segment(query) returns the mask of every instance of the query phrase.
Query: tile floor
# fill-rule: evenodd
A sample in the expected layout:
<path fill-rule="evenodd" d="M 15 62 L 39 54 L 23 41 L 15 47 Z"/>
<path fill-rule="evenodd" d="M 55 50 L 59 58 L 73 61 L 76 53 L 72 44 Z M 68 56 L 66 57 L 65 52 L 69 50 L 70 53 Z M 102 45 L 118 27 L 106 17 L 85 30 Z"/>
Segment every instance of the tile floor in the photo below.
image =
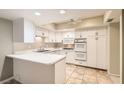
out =
<path fill-rule="evenodd" d="M 117 83 L 115 84 L 119 83 L 119 77 L 115 77 L 111 78 L 112 77 L 108 75 L 106 71 L 96 69 L 90 68 L 79 66 L 68 64 L 66 66 L 66 79 L 65 83 L 68 84 L 112 84 Z M 115 79 L 116 81 L 116 82 L 114 81 Z"/>

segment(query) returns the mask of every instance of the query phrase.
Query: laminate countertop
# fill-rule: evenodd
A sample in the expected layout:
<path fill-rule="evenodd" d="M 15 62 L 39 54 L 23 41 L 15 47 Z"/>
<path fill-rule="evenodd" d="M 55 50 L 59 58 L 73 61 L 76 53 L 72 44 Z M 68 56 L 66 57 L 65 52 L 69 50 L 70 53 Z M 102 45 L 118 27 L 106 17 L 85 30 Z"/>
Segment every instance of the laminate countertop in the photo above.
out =
<path fill-rule="evenodd" d="M 55 64 L 61 60 L 67 57 L 65 55 L 61 55 L 49 53 L 44 53 L 36 52 L 32 51 L 32 52 L 23 53 L 11 54 L 6 56 L 6 57 L 10 57 L 10 58 L 23 60 L 33 62 L 40 63 L 48 65 Z"/>

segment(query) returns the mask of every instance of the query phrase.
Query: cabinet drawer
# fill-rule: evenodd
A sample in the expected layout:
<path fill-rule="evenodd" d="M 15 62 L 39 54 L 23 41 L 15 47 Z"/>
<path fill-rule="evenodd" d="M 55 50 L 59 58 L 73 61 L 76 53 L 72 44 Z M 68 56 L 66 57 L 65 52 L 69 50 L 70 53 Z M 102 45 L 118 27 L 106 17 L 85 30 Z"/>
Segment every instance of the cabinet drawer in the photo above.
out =
<path fill-rule="evenodd" d="M 75 60 L 75 64 L 85 66 L 87 66 L 87 61 L 77 60 Z"/>

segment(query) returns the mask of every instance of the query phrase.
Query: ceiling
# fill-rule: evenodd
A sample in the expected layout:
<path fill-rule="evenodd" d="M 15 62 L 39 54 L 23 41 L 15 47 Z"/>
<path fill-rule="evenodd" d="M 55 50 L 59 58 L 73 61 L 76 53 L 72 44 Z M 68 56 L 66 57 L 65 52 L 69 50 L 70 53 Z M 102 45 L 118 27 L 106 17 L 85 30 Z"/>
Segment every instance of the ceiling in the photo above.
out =
<path fill-rule="evenodd" d="M 11 20 L 13 20 L 17 18 L 23 17 L 32 21 L 37 25 L 38 25 L 38 26 L 47 24 L 52 23 L 64 21 L 72 19 L 85 18 L 91 17 L 95 16 L 104 15 L 104 13 L 108 10 L 106 9 L 69 9 L 65 10 L 66 12 L 65 14 L 61 14 L 59 13 L 60 9 L 0 9 L 0 16 L 1 18 L 5 18 Z M 40 12 L 41 14 L 40 16 L 36 16 L 34 13 L 36 12 Z"/>

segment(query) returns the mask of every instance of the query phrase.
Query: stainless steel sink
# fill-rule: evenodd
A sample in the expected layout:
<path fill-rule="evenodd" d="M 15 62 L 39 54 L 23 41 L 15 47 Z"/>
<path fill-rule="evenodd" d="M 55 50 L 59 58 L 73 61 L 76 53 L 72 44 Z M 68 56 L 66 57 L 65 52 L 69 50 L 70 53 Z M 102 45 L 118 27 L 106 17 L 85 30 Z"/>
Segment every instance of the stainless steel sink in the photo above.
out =
<path fill-rule="evenodd" d="M 50 50 L 38 50 L 35 52 L 45 52 Z"/>

